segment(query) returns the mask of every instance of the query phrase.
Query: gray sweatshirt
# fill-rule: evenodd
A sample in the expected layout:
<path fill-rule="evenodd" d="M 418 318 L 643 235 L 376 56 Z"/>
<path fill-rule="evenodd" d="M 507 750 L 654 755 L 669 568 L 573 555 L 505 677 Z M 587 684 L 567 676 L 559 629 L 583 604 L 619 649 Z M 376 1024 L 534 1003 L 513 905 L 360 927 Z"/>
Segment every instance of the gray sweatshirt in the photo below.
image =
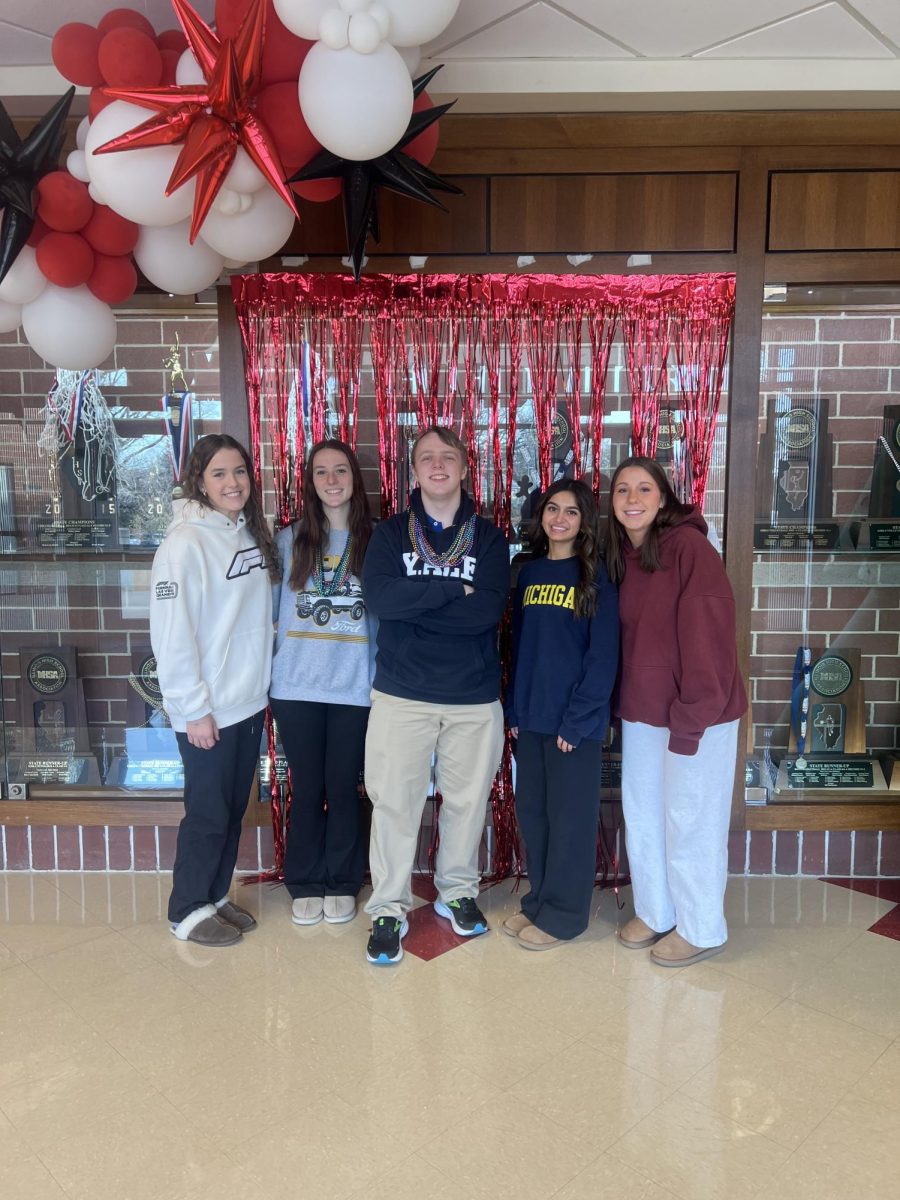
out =
<path fill-rule="evenodd" d="M 374 668 L 376 621 L 367 611 L 359 580 L 351 574 L 341 593 L 330 597 L 319 595 L 311 578 L 299 592 L 291 590 L 289 583 L 294 527 L 290 525 L 275 537 L 284 569 L 283 581 L 272 588 L 277 629 L 270 694 L 273 699 L 369 706 Z M 331 531 L 323 561 L 326 582 L 332 578 L 349 535 L 344 531 Z"/>

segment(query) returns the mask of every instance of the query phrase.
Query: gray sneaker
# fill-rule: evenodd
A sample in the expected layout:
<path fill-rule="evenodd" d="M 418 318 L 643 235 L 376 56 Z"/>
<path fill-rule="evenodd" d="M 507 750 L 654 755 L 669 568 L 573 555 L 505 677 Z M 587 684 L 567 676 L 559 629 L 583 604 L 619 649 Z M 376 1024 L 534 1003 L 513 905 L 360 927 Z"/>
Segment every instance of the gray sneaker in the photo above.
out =
<path fill-rule="evenodd" d="M 307 926 L 319 923 L 323 917 L 323 897 L 303 897 L 292 900 L 292 921 L 298 925 Z"/>
<path fill-rule="evenodd" d="M 347 895 L 325 895 L 324 900 L 324 918 L 327 923 L 345 923 L 351 921 L 356 915 L 357 909 L 355 897 Z"/>

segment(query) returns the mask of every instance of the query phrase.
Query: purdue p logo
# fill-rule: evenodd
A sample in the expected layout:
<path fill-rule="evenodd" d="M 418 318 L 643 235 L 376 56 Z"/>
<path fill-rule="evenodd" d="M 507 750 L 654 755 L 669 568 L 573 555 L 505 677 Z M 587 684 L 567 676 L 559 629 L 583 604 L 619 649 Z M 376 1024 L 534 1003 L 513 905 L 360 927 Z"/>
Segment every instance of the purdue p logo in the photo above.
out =
<path fill-rule="evenodd" d="M 230 565 L 226 575 L 226 579 L 236 579 L 247 575 L 252 569 L 264 567 L 264 558 L 260 550 L 255 546 L 236 553 Z"/>

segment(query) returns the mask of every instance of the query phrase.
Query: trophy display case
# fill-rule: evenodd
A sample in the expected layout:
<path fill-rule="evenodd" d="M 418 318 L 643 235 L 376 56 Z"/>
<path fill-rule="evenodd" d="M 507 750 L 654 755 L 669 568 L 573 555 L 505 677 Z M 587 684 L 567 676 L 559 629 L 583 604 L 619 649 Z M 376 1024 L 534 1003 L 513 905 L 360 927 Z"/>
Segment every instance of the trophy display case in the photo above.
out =
<path fill-rule="evenodd" d="M 36 368 L 22 373 L 22 395 L 6 397 L 0 420 L 0 700 L 0 786 L 4 800 L 68 796 L 85 799 L 115 796 L 180 799 L 183 778 L 176 740 L 163 709 L 149 637 L 149 587 L 151 560 L 172 517 L 172 499 L 195 437 L 222 429 L 218 363 L 218 323 L 215 305 L 199 303 L 181 311 L 162 300 L 157 308 L 124 310 L 118 314 L 119 338 L 113 361 L 97 371 L 76 373 Z"/>
<path fill-rule="evenodd" d="M 900 385 L 900 293 L 895 289 L 845 289 L 838 299 L 824 288 L 787 288 L 785 299 L 764 308 L 753 553 L 750 682 L 752 704 L 747 747 L 746 798 L 750 806 L 771 805 L 774 813 L 764 828 L 777 828 L 780 806 L 848 806 L 859 814 L 866 804 L 881 806 L 900 802 L 900 689 L 900 406 L 895 402 Z M 831 809 L 822 813 L 822 829 L 854 818 Z"/>

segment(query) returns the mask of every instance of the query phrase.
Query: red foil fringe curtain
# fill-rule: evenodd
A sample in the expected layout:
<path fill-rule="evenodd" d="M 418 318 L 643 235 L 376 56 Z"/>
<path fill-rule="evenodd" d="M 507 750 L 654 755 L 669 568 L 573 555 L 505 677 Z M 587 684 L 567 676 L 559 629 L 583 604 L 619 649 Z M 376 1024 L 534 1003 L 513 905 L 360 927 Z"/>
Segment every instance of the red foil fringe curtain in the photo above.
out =
<path fill-rule="evenodd" d="M 721 395 L 725 378 L 733 304 L 720 297 L 700 296 L 694 298 L 680 322 L 680 336 L 673 342 L 683 409 L 685 452 L 689 486 L 684 497 L 702 509 L 710 470 Z"/>
<path fill-rule="evenodd" d="M 261 479 L 271 481 L 279 526 L 295 517 L 307 442 L 330 431 L 356 446 L 366 347 L 371 355 L 383 516 L 391 515 L 406 503 L 400 492 L 408 436 L 418 425 L 434 422 L 455 427 L 470 447 L 470 487 L 478 507 L 510 535 L 516 440 L 521 427 L 523 370 L 526 366 L 534 410 L 540 484 L 545 488 L 552 476 L 552 421 L 563 403 L 572 429 L 573 463 L 579 476 L 589 464 L 595 493 L 600 491 L 603 415 L 609 362 L 615 335 L 620 327 L 632 397 L 633 452 L 654 454 L 662 398 L 668 394 L 668 361 L 673 348 L 685 410 L 685 444 L 695 498 L 703 498 L 725 368 L 734 298 L 732 275 L 670 276 L 366 276 L 357 284 L 350 276 L 277 274 L 232 277 L 232 288 L 244 345 L 254 463 Z M 500 877 L 520 868 L 508 744 L 491 796 L 494 835 L 493 874 Z M 283 835 L 289 816 L 289 795 L 273 781 L 273 822 L 276 826 L 276 866 L 270 877 L 278 877 L 283 859 Z M 588 403 L 581 402 L 585 370 L 589 372 Z"/>

